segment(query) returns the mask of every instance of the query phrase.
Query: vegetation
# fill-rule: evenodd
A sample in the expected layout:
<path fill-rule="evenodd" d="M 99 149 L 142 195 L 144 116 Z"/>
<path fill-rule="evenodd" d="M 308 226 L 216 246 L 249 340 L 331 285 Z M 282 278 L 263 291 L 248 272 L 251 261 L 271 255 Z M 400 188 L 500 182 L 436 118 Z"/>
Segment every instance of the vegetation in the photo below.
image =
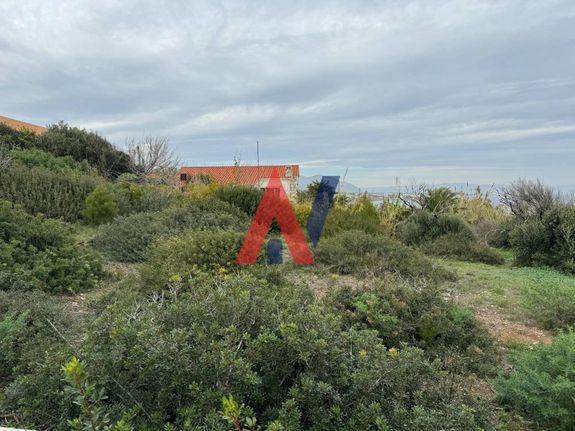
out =
<path fill-rule="evenodd" d="M 551 345 L 540 345 L 531 350 L 520 351 L 512 356 L 513 367 L 509 373 L 500 377 L 497 383 L 498 394 L 503 403 L 524 413 L 544 429 L 563 431 L 572 430 L 575 426 L 575 417 L 573 413 L 575 409 L 575 332 L 570 331 L 558 335 Z"/>
<path fill-rule="evenodd" d="M 127 156 L 98 135 L 59 124 L 41 136 L 0 127 L 0 223 L 0 425 L 40 430 L 141 431 L 213 431 L 482 430 L 504 431 L 573 430 L 575 293 L 574 260 L 575 208 L 540 183 L 517 182 L 504 191 L 506 210 L 479 189 L 470 195 L 426 187 L 384 198 L 383 205 L 374 205 L 367 195 L 336 195 L 317 248 L 312 248 L 317 265 L 305 268 L 287 263 L 267 266 L 263 247 L 256 265 L 237 266 L 234 261 L 263 192 L 238 185 L 220 186 L 207 178 L 197 177 L 183 190 L 170 186 L 175 159 L 164 140 L 150 138 L 133 144 Z M 300 195 L 294 207 L 300 226 L 305 227 L 318 186 L 314 184 Z M 280 238 L 277 223 L 270 230 L 271 238 Z"/>
<path fill-rule="evenodd" d="M 78 292 L 95 286 L 101 271 L 100 263 L 95 253 L 78 247 L 66 227 L 54 220 L 47 220 L 39 216 L 33 217 L 6 201 L 0 201 L 0 255 L 1 259 L 0 276 L 0 290 L 23 290 L 35 288 L 50 292 Z"/>

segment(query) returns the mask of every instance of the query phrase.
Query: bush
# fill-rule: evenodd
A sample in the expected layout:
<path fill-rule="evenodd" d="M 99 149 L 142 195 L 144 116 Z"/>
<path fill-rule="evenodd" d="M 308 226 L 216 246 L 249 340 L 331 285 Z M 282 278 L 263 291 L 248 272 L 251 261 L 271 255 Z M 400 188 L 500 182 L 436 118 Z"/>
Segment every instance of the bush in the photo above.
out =
<path fill-rule="evenodd" d="M 415 212 L 403 222 L 398 225 L 396 231 L 396 236 L 404 243 L 410 245 L 418 245 L 435 240 L 441 236 L 449 234 L 456 234 L 464 238 L 468 238 L 472 241 L 474 237 L 471 230 L 465 222 L 460 217 L 450 214 L 434 214 L 430 212 L 421 210 Z"/>
<path fill-rule="evenodd" d="M 564 276 L 554 270 L 538 268 L 535 273 L 537 278 L 535 283 L 524 291 L 522 300 L 531 317 L 543 327 L 547 329 L 566 329 L 575 325 L 575 282 L 570 283 L 565 281 Z"/>
<path fill-rule="evenodd" d="M 42 214 L 51 218 L 61 218 L 67 221 L 76 221 L 82 217 L 86 198 L 96 187 L 102 181 L 97 178 L 90 176 L 83 176 L 59 174 L 43 168 L 28 168 L 21 166 L 13 166 L 7 169 L 0 169 L 0 199 L 8 200 L 23 207 L 30 214 Z"/>
<path fill-rule="evenodd" d="M 515 227 L 510 236 L 510 242 L 516 253 L 518 264 L 555 267 L 567 272 L 575 273 L 575 205 L 561 205 L 545 213 L 544 217 L 540 219 L 535 217 L 529 218 Z"/>
<path fill-rule="evenodd" d="M 84 211 L 84 215 L 91 224 L 97 225 L 109 223 L 115 218 L 119 211 L 118 203 L 114 194 L 107 185 L 99 185 L 86 199 L 86 207 Z"/>
<path fill-rule="evenodd" d="M 518 352 L 512 356 L 512 368 L 508 375 L 501 376 L 498 380 L 496 386 L 499 397 L 503 403 L 509 407 L 525 414 L 536 422 L 541 428 L 562 431 L 574 430 L 575 426 L 575 373 L 575 331 L 562 333 L 554 339 L 553 343 L 549 345 L 539 344 L 532 349 Z"/>
<path fill-rule="evenodd" d="M 327 303 L 343 317 L 346 326 L 362 329 L 375 329 L 387 348 L 401 348 L 405 343 L 422 348 L 431 358 L 437 355 L 444 356 L 449 350 L 465 357 L 464 364 L 475 371 L 491 371 L 495 363 L 496 356 L 492 341 L 484 327 L 479 324 L 471 311 L 448 303 L 442 297 L 441 292 L 435 285 L 424 282 L 403 281 L 393 277 L 385 277 L 367 285 L 332 289 L 328 294 Z"/>
<path fill-rule="evenodd" d="M 388 237 L 382 235 L 376 236 L 358 231 L 347 231 L 333 237 L 321 240 L 317 248 L 315 255 L 317 262 L 321 263 L 342 274 L 379 275 L 386 273 L 397 273 L 403 276 L 412 278 L 423 277 L 435 279 L 444 279 L 453 277 L 449 272 L 434 265 L 429 259 L 419 252 L 408 247 Z"/>
<path fill-rule="evenodd" d="M 217 413 L 220 409 L 230 415 L 230 405 L 222 409 L 221 398 L 231 393 L 246 416 L 256 417 L 263 426 L 274 423 L 274 429 L 296 429 L 303 430 L 340 429 L 344 431 L 363 429 L 412 429 L 477 429 L 490 427 L 485 407 L 467 392 L 467 381 L 460 372 L 443 370 L 441 361 L 428 359 L 422 350 L 406 345 L 388 350 L 375 330 L 348 326 L 337 313 L 318 302 L 307 287 L 288 284 L 272 285 L 246 274 L 198 277 L 182 282 L 176 281 L 172 294 L 145 301 L 118 300 L 110 305 L 94 323 L 81 350 L 84 365 L 94 381 L 110 397 L 101 404 L 116 420 L 120 414 L 118 410 L 134 412 L 132 424 L 138 430 L 162 430 L 168 421 L 177 429 L 229 429 L 228 423 Z"/>
<path fill-rule="evenodd" d="M 148 261 L 143 271 L 143 278 L 146 284 L 152 287 L 164 287 L 173 276 L 179 279 L 188 278 L 199 269 L 207 270 L 212 269 L 231 269 L 235 264 L 235 260 L 241 246 L 245 234 L 240 232 L 218 231 L 189 231 L 161 241 L 151 248 Z"/>
<path fill-rule="evenodd" d="M 75 127 L 71 127 L 63 123 L 60 123 L 55 125 L 51 125 L 45 133 L 39 136 L 36 146 L 41 149 L 57 156 L 70 156 L 75 160 L 79 162 L 85 160 L 92 166 L 97 169 L 102 176 L 109 178 L 115 178 L 123 173 L 130 172 L 131 168 L 131 163 L 128 155 L 118 150 L 104 138 L 93 132 L 89 132 Z"/>
<path fill-rule="evenodd" d="M 34 217 L 27 214 L 19 208 L 12 208 L 12 204 L 0 200 L 0 263 L 0 290 L 35 288 L 54 293 L 67 292 L 78 292 L 95 286 L 101 271 L 101 264 L 95 254 L 76 245 L 70 233 L 63 224 L 54 220 L 47 220 L 39 216 Z"/>
<path fill-rule="evenodd" d="M 99 232 L 94 241 L 95 245 L 115 260 L 123 262 L 140 262 L 144 260 L 148 249 L 151 244 L 163 236 L 172 236 L 189 229 L 204 230 L 222 229 L 241 230 L 246 227 L 247 218 L 239 209 L 218 200 L 208 199 L 179 205 L 159 212 L 147 213 L 138 213 L 123 217 L 117 217 L 113 223 L 101 227 Z"/>
<path fill-rule="evenodd" d="M 65 175 L 93 175 L 95 172 L 86 161 L 80 162 L 75 161 L 72 157 L 68 156 L 62 157 L 57 157 L 49 153 L 36 148 L 26 149 L 15 148 L 6 153 L 14 162 L 29 168 L 37 167 L 44 168 L 55 173 Z"/>
<path fill-rule="evenodd" d="M 263 195 L 263 191 L 254 187 L 235 185 L 224 185 L 215 190 L 215 197 L 225 202 L 232 204 L 239 208 L 250 217 L 254 215 Z"/>
<path fill-rule="evenodd" d="M 439 237 L 433 241 L 422 246 L 422 250 L 427 254 L 438 256 L 447 257 L 465 261 L 478 262 L 494 265 L 504 264 L 504 259 L 500 253 L 490 247 L 469 239 L 467 234 L 448 234 Z"/>
<path fill-rule="evenodd" d="M 73 417 L 73 404 L 71 399 L 63 393 L 64 387 L 60 370 L 63 362 L 71 353 L 71 349 L 63 338 L 71 340 L 80 332 L 80 322 L 55 297 L 39 292 L 10 292 L 0 291 L 0 377 L 0 412 L 2 412 L 2 426 L 13 417 L 18 422 L 6 424 L 31 429 L 68 429 L 66 418 Z"/>

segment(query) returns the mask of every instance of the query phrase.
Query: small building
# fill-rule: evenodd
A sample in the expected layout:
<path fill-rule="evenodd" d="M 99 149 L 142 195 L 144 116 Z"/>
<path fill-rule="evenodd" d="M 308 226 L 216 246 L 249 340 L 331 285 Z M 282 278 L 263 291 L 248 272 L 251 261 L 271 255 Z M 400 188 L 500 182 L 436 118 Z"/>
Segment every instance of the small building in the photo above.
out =
<path fill-rule="evenodd" d="M 183 167 L 179 169 L 177 176 L 177 183 L 180 187 L 184 187 L 195 178 L 202 177 L 208 177 L 220 184 L 236 184 L 257 187 L 262 189 L 266 187 L 271 177 L 274 170 L 276 170 L 279 176 L 286 193 L 291 197 L 295 196 L 298 190 L 299 180 L 299 165 L 265 165 L 263 166 L 224 166 L 202 167 Z"/>
<path fill-rule="evenodd" d="M 36 134 L 43 134 L 47 129 L 44 127 L 32 124 L 2 116 L 0 116 L 0 124 L 3 124 L 13 129 L 22 131 L 26 130 Z"/>

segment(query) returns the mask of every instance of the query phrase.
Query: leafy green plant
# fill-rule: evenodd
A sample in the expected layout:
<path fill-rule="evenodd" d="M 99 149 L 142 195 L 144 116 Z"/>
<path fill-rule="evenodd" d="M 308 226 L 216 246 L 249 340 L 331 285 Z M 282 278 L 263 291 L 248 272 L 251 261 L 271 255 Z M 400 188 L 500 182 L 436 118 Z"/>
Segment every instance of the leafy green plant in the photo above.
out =
<path fill-rule="evenodd" d="M 224 185 L 215 190 L 215 197 L 223 201 L 236 206 L 249 216 L 253 216 L 256 211 L 263 194 L 263 191 L 254 187 L 236 185 L 232 184 L 233 185 Z"/>
<path fill-rule="evenodd" d="M 84 213 L 85 218 L 92 224 L 97 225 L 109 223 L 115 218 L 119 211 L 118 203 L 114 194 L 107 185 L 99 185 L 86 199 L 86 206 Z"/>
<path fill-rule="evenodd" d="M 30 216 L 21 209 L 5 201 L 0 201 L 0 263 L 0 290 L 36 288 L 55 293 L 62 292 L 78 292 L 95 286 L 101 273 L 101 262 L 94 253 L 75 244 L 68 228 L 58 221 L 45 219 L 40 216 Z"/>
<path fill-rule="evenodd" d="M 438 237 L 431 242 L 425 244 L 420 248 L 427 254 L 451 258 L 473 262 L 480 262 L 493 265 L 504 264 L 504 258 L 497 251 L 470 238 L 465 234 L 449 234 Z"/>
<path fill-rule="evenodd" d="M 111 224 L 102 226 L 94 241 L 96 246 L 114 259 L 123 262 L 141 262 L 145 260 L 148 249 L 152 243 L 162 237 L 175 235 L 186 230 L 213 230 L 218 229 L 241 230 L 245 228 L 247 223 L 247 216 L 238 209 L 229 204 L 213 199 L 205 199 L 174 206 L 158 212 L 140 213 L 117 217 Z"/>
<path fill-rule="evenodd" d="M 380 275 L 387 273 L 396 273 L 410 278 L 425 277 L 438 280 L 451 278 L 450 273 L 435 265 L 421 253 L 408 247 L 389 237 L 383 235 L 375 236 L 359 231 L 346 231 L 331 238 L 321 240 L 315 253 L 316 261 L 325 265 L 342 274 L 347 274 L 351 273 L 365 275 L 369 274 Z"/>
<path fill-rule="evenodd" d="M 575 332 L 571 331 L 558 335 L 550 345 L 540 344 L 532 348 L 517 352 L 512 357 L 512 367 L 510 371 L 498 379 L 496 386 L 499 398 L 508 407 L 522 412 L 532 419 L 542 428 L 560 431 L 572 430 L 575 426 L 575 417 L 573 413 L 575 409 Z"/>
<path fill-rule="evenodd" d="M 441 236 L 449 234 L 457 234 L 463 237 L 468 237 L 471 241 L 474 237 L 472 232 L 465 222 L 460 217 L 450 214 L 434 214 L 428 211 L 415 211 L 411 216 L 397 226 L 396 235 L 401 241 L 409 245 L 418 245 L 435 240 Z"/>
<path fill-rule="evenodd" d="M 42 214 L 52 218 L 61 218 L 67 221 L 76 221 L 82 217 L 86 198 L 102 180 L 93 176 L 61 174 L 42 167 L 30 168 L 16 165 L 5 169 L 0 169 L 0 198 L 20 205 L 32 214 Z"/>

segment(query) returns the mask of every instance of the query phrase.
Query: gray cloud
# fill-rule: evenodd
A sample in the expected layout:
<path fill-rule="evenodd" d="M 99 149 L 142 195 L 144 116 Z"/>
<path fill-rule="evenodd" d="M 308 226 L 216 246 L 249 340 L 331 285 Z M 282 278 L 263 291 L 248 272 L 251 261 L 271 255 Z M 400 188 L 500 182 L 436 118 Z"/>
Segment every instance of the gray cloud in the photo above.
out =
<path fill-rule="evenodd" d="M 556 184 L 575 183 L 572 172 L 575 159 L 575 54 L 575 3 L 569 0 L 429 1 L 287 2 L 201 2 L 173 1 L 5 0 L 0 4 L 0 114 L 43 124 L 60 120 L 99 131 L 121 146 L 127 137 L 151 133 L 166 136 L 187 163 L 228 162 L 237 154 L 247 163 L 255 161 L 255 140 L 262 143 L 262 162 L 300 162 L 306 174 L 335 174 L 349 167 L 349 180 L 365 187 L 391 184 L 396 177 L 426 181 L 506 182 L 518 176 L 539 177 Z"/>

